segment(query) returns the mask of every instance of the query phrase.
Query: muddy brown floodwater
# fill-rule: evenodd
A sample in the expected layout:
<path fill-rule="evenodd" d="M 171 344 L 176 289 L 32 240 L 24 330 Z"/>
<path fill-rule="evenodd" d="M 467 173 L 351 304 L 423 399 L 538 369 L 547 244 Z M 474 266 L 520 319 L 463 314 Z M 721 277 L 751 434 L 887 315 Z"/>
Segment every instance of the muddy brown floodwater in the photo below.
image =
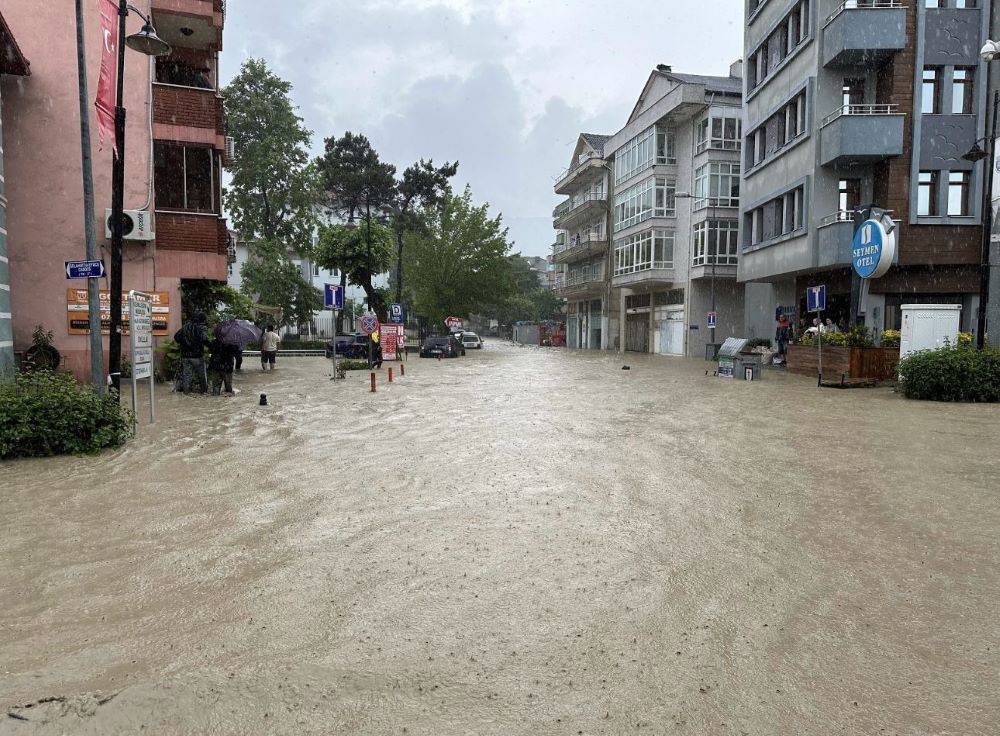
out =
<path fill-rule="evenodd" d="M 234 400 L 159 394 L 159 421 L 125 449 L 102 456 L 7 463 L 0 469 L 0 733 L 22 734 L 714 734 L 995 734 L 1000 726 L 1000 408 L 907 402 L 888 391 L 821 391 L 808 379 L 772 374 L 752 384 L 705 377 L 703 362 L 515 347 L 497 342 L 454 362 L 410 360 L 406 376 L 370 395 L 364 372 L 334 385 L 323 359 L 285 359 L 275 375 L 244 374 Z"/>

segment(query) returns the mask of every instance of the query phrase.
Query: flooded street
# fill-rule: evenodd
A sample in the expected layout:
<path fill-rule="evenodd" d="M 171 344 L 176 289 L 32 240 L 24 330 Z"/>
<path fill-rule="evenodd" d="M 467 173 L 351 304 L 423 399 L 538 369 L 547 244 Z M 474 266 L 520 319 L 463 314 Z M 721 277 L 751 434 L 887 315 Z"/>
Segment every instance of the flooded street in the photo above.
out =
<path fill-rule="evenodd" d="M 989 734 L 1000 724 L 1000 407 L 909 403 L 888 391 L 821 391 L 808 379 L 771 373 L 753 384 L 705 377 L 703 362 L 515 347 L 496 341 L 453 362 L 409 360 L 406 376 L 370 395 L 363 371 L 335 384 L 323 359 L 281 360 L 276 374 L 243 373 L 233 400 L 158 393 L 158 420 L 124 450 L 95 457 L 9 463 L 0 477 L 0 733 L 311 734 Z M 265 390 L 271 406 L 256 405 Z"/>

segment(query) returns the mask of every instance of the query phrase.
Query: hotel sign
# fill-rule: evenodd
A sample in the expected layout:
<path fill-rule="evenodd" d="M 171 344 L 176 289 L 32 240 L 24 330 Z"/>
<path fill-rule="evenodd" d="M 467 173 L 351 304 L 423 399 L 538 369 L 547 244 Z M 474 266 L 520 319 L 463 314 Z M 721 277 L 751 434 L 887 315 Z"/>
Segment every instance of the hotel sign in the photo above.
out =
<path fill-rule="evenodd" d="M 69 335 L 89 335 L 89 318 L 88 295 L 86 289 L 67 289 L 67 327 Z M 170 309 L 168 292 L 151 292 L 152 318 L 152 336 L 168 336 Z M 110 290 L 100 290 L 100 306 L 102 326 L 102 334 L 110 334 Z M 128 292 L 122 292 L 122 334 L 129 334 L 129 305 Z"/>

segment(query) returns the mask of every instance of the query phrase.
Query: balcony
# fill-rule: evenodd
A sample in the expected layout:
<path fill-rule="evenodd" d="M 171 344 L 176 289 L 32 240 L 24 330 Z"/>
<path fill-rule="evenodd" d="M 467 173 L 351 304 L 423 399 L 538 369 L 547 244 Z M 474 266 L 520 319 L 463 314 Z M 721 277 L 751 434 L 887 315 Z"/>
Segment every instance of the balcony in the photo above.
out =
<path fill-rule="evenodd" d="M 838 168 L 869 164 L 903 154 L 904 115 L 899 113 L 897 105 L 876 104 L 872 105 L 850 105 L 844 106 L 825 118 L 821 125 L 821 154 L 820 161 L 822 165 Z"/>
<path fill-rule="evenodd" d="M 568 169 L 559 176 L 554 189 L 557 194 L 569 194 L 573 191 L 589 184 L 604 174 L 606 165 L 603 158 L 595 154 L 585 158 L 575 166 Z"/>
<path fill-rule="evenodd" d="M 902 0 L 846 0 L 826 20 L 823 30 L 823 65 L 828 68 L 838 68 L 876 63 L 891 57 L 906 46 L 906 18 L 907 8 Z"/>
<path fill-rule="evenodd" d="M 597 295 L 602 291 L 605 285 L 605 281 L 603 264 L 582 269 L 567 273 L 561 285 L 556 288 L 556 293 L 563 298 L 577 298 Z"/>
<path fill-rule="evenodd" d="M 607 237 L 598 233 L 587 233 L 556 243 L 553 247 L 553 263 L 569 263 L 581 260 L 606 252 L 608 245 Z"/>
<path fill-rule="evenodd" d="M 225 130 L 223 101 L 215 90 L 158 83 L 153 84 L 153 136 L 155 140 L 212 145 L 216 149 L 223 150 Z"/>
<path fill-rule="evenodd" d="M 151 9 L 157 33 L 173 47 L 208 49 L 219 51 L 222 47 L 222 35 L 225 19 L 225 3 L 221 0 L 151 0 Z"/>
<path fill-rule="evenodd" d="M 673 261 L 648 261 L 643 263 L 617 267 L 611 284 L 616 288 L 625 288 L 639 285 L 658 286 L 670 286 L 676 279 Z"/>
<path fill-rule="evenodd" d="M 554 226 L 559 229 L 568 229 L 592 219 L 597 215 L 606 212 L 607 197 L 605 193 L 588 192 L 579 196 L 568 199 L 553 210 Z"/>

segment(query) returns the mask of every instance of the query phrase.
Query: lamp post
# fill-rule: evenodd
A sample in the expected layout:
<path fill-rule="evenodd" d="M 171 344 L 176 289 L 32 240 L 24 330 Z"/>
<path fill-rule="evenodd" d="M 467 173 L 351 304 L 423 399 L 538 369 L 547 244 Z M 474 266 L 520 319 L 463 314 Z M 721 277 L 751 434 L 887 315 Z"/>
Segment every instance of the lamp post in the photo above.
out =
<path fill-rule="evenodd" d="M 119 5 L 117 77 L 115 120 L 115 152 L 113 162 L 112 187 L 110 299 L 109 372 L 115 393 L 120 394 L 121 349 L 123 230 L 124 188 L 124 165 L 126 112 L 124 105 L 125 46 L 147 56 L 161 56 L 170 53 L 170 46 L 157 36 L 149 17 L 124 0 L 120 0 Z M 145 23 L 138 33 L 126 37 L 126 21 L 130 11 L 136 13 Z"/>

